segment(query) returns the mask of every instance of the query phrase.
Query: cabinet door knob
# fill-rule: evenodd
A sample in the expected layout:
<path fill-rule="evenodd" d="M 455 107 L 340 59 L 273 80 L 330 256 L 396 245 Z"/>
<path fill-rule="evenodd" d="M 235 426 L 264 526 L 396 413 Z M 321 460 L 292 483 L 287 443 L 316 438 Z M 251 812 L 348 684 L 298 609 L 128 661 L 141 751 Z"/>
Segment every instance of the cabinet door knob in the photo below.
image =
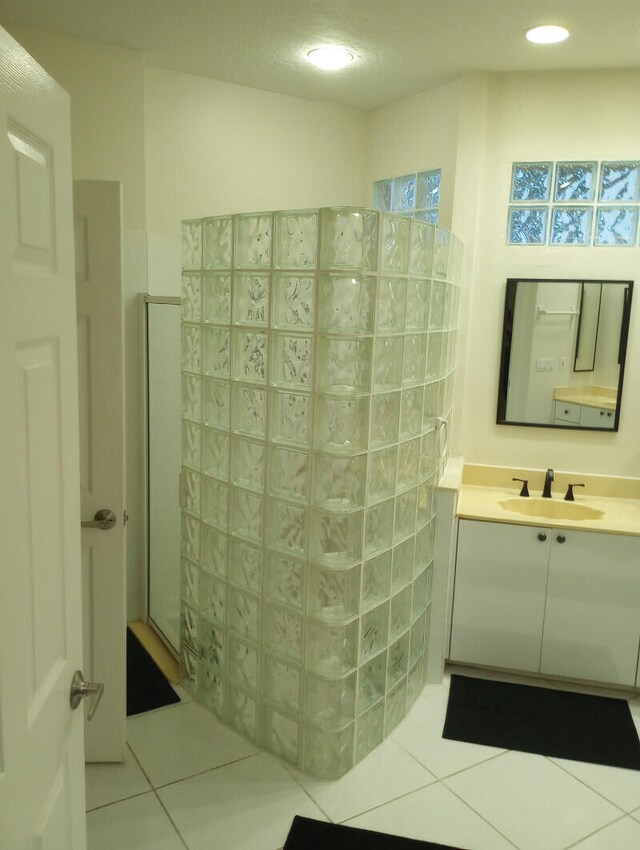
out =
<path fill-rule="evenodd" d="M 541 542 L 543 542 L 547 540 L 547 536 L 545 533 L 541 532 L 537 535 L 538 540 Z"/>
<path fill-rule="evenodd" d="M 561 534 L 557 536 L 557 541 L 558 543 L 563 544 L 566 540 L 566 536 L 562 534 Z"/>

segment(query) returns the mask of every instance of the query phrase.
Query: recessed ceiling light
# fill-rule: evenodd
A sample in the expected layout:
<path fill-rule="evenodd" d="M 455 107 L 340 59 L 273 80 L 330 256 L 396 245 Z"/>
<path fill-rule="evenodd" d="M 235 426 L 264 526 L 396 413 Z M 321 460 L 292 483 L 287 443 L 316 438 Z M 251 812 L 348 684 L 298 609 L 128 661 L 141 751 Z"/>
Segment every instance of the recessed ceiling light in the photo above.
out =
<path fill-rule="evenodd" d="M 330 45 L 313 49 L 307 53 L 308 60 L 319 68 L 325 70 L 338 70 L 345 67 L 354 60 L 354 54 L 344 46 L 334 45 Z"/>
<path fill-rule="evenodd" d="M 549 44 L 561 42 L 565 40 L 569 37 L 569 31 L 564 27 L 553 25 L 536 26 L 530 29 L 526 33 L 526 38 L 531 42 L 539 44 Z"/>

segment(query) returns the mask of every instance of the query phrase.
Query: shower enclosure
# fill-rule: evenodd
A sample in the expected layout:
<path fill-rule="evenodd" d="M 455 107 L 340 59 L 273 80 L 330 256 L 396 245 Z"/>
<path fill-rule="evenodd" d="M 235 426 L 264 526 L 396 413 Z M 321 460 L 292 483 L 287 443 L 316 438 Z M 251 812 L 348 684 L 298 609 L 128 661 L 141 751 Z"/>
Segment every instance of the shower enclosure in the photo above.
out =
<path fill-rule="evenodd" d="M 440 461 L 436 421 L 451 410 L 462 245 L 450 232 L 416 219 L 359 208 L 326 208 L 208 218 L 183 222 L 182 380 L 183 406 L 181 664 L 187 687 L 219 717 L 263 748 L 320 777 L 338 777 L 369 753 L 400 721 L 425 684 L 435 529 L 434 493 Z"/>

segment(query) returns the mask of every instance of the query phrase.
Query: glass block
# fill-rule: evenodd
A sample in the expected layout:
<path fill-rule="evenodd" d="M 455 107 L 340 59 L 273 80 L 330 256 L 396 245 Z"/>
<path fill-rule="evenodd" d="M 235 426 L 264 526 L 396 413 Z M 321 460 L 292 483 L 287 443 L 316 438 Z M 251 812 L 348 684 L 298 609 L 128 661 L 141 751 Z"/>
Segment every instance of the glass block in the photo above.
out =
<path fill-rule="evenodd" d="M 548 201 L 550 196 L 551 178 L 553 167 L 553 162 L 522 162 L 524 163 L 513 163 L 511 191 L 511 200 L 517 202 Z"/>
<path fill-rule="evenodd" d="M 234 348 L 233 371 L 234 379 L 264 384 L 266 380 L 267 334 L 263 333 L 233 330 Z"/>
<path fill-rule="evenodd" d="M 182 273 L 181 301 L 181 313 L 183 321 L 190 321 L 199 322 L 201 318 L 201 278 L 200 273 Z"/>
<path fill-rule="evenodd" d="M 314 510 L 312 514 L 310 537 L 311 545 L 311 557 L 320 563 L 337 568 L 351 564 L 360 560 L 362 553 L 362 526 L 363 518 L 362 511 L 338 514 Z"/>
<path fill-rule="evenodd" d="M 370 453 L 369 458 L 368 491 L 368 505 L 393 496 L 395 492 L 397 463 L 397 446 Z"/>
<path fill-rule="evenodd" d="M 262 746 L 272 753 L 292 763 L 297 763 L 299 747 L 299 724 L 288 717 L 265 706 L 261 715 L 261 740 Z"/>
<path fill-rule="evenodd" d="M 427 429 L 432 430 L 435 426 L 435 420 L 440 412 L 439 405 L 441 382 L 435 381 L 430 377 L 431 383 L 425 385 L 424 390 L 423 415 L 423 431 Z M 427 377 L 431 373 L 429 359 L 427 361 Z"/>
<path fill-rule="evenodd" d="M 552 211 L 551 232 L 551 244 L 589 245 L 590 240 L 593 211 L 593 207 L 553 207 Z"/>
<path fill-rule="evenodd" d="M 436 471 L 439 460 L 439 430 L 432 429 L 423 434 L 420 455 L 420 459 L 419 478 L 424 479 L 430 477 Z"/>
<path fill-rule="evenodd" d="M 187 647 L 192 651 L 197 653 L 199 640 L 198 632 L 199 628 L 199 619 L 197 613 L 189 607 L 182 605 L 181 610 L 180 635 L 180 644 Z"/>
<path fill-rule="evenodd" d="M 407 680 L 407 694 L 406 703 L 407 709 L 411 706 L 420 695 L 424 687 L 425 682 L 424 671 L 424 664 L 422 658 L 410 668 Z"/>
<path fill-rule="evenodd" d="M 407 217 L 387 214 L 383 215 L 382 236 L 383 242 L 381 263 L 383 272 L 407 274 L 409 266 L 409 257 L 411 222 Z"/>
<path fill-rule="evenodd" d="M 344 622 L 357 614 L 359 609 L 361 572 L 360 565 L 344 570 L 336 570 L 326 569 L 312 563 L 309 567 L 309 582 L 307 596 L 307 606 L 309 613 L 327 622 Z"/>
<path fill-rule="evenodd" d="M 428 329 L 430 318 L 431 292 L 431 281 L 427 279 L 417 278 L 411 277 L 407 283 L 407 318 L 406 325 L 408 331 L 423 331 Z"/>
<path fill-rule="evenodd" d="M 209 217 L 203 220 L 203 238 L 204 244 L 203 255 L 203 265 L 205 269 L 230 269 L 232 253 L 232 217 Z"/>
<path fill-rule="evenodd" d="M 231 320 L 231 274 L 227 272 L 206 272 L 203 276 L 202 286 L 203 290 L 202 299 L 202 319 L 206 323 L 229 325 Z"/>
<path fill-rule="evenodd" d="M 264 502 L 263 498 L 241 489 L 233 488 L 231 511 L 231 521 L 230 525 L 232 533 L 258 543 L 262 543 L 263 515 Z"/>
<path fill-rule="evenodd" d="M 200 591 L 200 610 L 203 616 L 221 625 L 225 624 L 226 594 L 226 583 L 211 574 L 204 572 L 202 576 Z"/>
<path fill-rule="evenodd" d="M 339 677 L 352 671 L 357 661 L 358 639 L 358 621 L 354 620 L 346 625 L 330 625 L 308 620 L 307 625 L 306 656 L 309 669 L 317 673 L 331 677 Z"/>
<path fill-rule="evenodd" d="M 387 653 L 386 649 L 363 664 L 359 670 L 357 706 L 358 704 L 358 713 L 362 712 L 385 696 L 387 673 Z"/>
<path fill-rule="evenodd" d="M 452 249 L 453 237 L 451 233 L 443 228 L 439 227 L 435 229 L 434 240 L 433 275 L 436 278 L 449 279 L 449 272 L 452 265 Z"/>
<path fill-rule="evenodd" d="M 329 396 L 318 396 L 317 401 L 315 431 L 315 447 L 322 450 L 348 453 L 351 454 L 366 450 L 368 438 L 369 406 L 369 401 L 368 397 L 337 398 Z"/>
<path fill-rule="evenodd" d="M 313 211 L 297 211 L 293 212 L 279 212 L 275 214 L 275 230 L 276 234 L 275 249 L 275 268 L 298 269 L 315 268 L 317 263 L 318 225 L 318 213 Z"/>
<path fill-rule="evenodd" d="M 410 245 L 409 252 L 409 272 L 414 275 L 429 277 L 432 272 L 434 246 L 435 228 L 431 224 L 415 219 L 411 219 L 411 226 Z"/>
<path fill-rule="evenodd" d="M 269 268 L 271 263 L 271 250 L 272 218 L 271 214 L 250 214 L 235 216 L 235 268 Z"/>
<path fill-rule="evenodd" d="M 413 216 L 413 219 L 426 224 L 433 225 L 438 225 L 439 219 L 439 207 L 433 207 L 428 209 L 420 211 L 416 211 Z"/>
<path fill-rule="evenodd" d="M 374 345 L 374 358 L 373 385 L 374 390 L 390 389 L 399 387 L 402 382 L 404 339 L 401 335 L 391 337 L 376 337 Z"/>
<path fill-rule="evenodd" d="M 370 275 L 335 273 L 321 273 L 319 280 L 319 309 L 318 328 L 321 332 L 338 333 L 372 333 L 374 324 L 376 287 L 376 277 Z"/>
<path fill-rule="evenodd" d="M 444 312 L 446 285 L 445 281 L 433 281 L 431 292 L 431 300 L 430 313 L 429 330 L 441 330 L 444 325 Z"/>
<path fill-rule="evenodd" d="M 377 268 L 378 238 L 378 213 L 361 208 L 326 208 L 321 211 L 321 246 L 320 268 L 326 270 L 335 268 L 360 269 L 374 272 Z"/>
<path fill-rule="evenodd" d="M 371 559 L 365 561 L 363 569 L 362 600 L 362 609 L 366 610 L 389 598 L 391 570 L 391 552 L 389 550 Z"/>
<path fill-rule="evenodd" d="M 311 388 L 312 378 L 313 352 L 313 340 L 312 336 L 288 335 L 278 333 L 272 335 L 271 383 L 276 386 L 307 390 Z"/>
<path fill-rule="evenodd" d="M 208 477 L 203 477 L 202 482 L 202 518 L 211 525 L 226 532 L 228 511 L 228 487 L 216 480 Z"/>
<path fill-rule="evenodd" d="M 270 703 L 293 713 L 299 711 L 300 705 L 300 694 L 301 674 L 298 666 L 284 662 L 267 655 L 264 658 L 261 684 L 261 688 L 264 699 Z"/>
<path fill-rule="evenodd" d="M 262 549 L 254 547 L 238 539 L 232 539 L 228 570 L 228 578 L 230 583 L 258 594 L 261 592 L 263 565 L 263 553 Z"/>
<path fill-rule="evenodd" d="M 366 465 L 366 455 L 351 457 L 334 456 L 316 453 L 315 458 L 313 485 L 313 502 L 315 506 L 334 511 L 347 510 L 352 510 L 364 505 L 364 500 Z"/>
<path fill-rule="evenodd" d="M 410 584 L 391 598 L 390 607 L 389 641 L 392 642 L 402 635 L 409 629 L 411 622 L 412 600 L 412 588 Z"/>
<path fill-rule="evenodd" d="M 255 325 L 266 326 L 268 322 L 269 286 L 269 273 L 238 273 L 234 274 L 233 295 L 233 323 L 240 325 Z"/>
<path fill-rule="evenodd" d="M 433 332 L 428 335 L 427 347 L 426 370 L 425 379 L 428 381 L 434 381 L 441 377 L 442 371 L 442 334 L 438 332 Z"/>
<path fill-rule="evenodd" d="M 203 374 L 225 378 L 229 378 L 230 356 L 230 338 L 229 331 L 207 327 L 205 326 L 202 331 L 203 358 L 202 365 Z"/>
<path fill-rule="evenodd" d="M 201 371 L 202 363 L 202 347 L 201 328 L 197 325 L 182 324 L 181 331 L 181 358 L 182 368 L 187 371 L 198 373 Z"/>
<path fill-rule="evenodd" d="M 228 622 L 230 632 L 241 638 L 256 642 L 258 637 L 259 598 L 252 595 L 230 587 L 229 596 Z"/>
<path fill-rule="evenodd" d="M 421 433 L 422 423 L 423 386 L 413 388 L 404 390 L 403 389 L 401 401 L 400 434 L 401 438 L 410 436 Z"/>
<path fill-rule="evenodd" d="M 196 421 L 200 421 L 201 417 L 201 378 L 193 375 L 182 373 L 182 416 L 184 418 Z"/>
<path fill-rule="evenodd" d="M 399 723 L 406 715 L 406 696 L 407 682 L 405 677 L 388 693 L 385 703 L 385 735 L 387 736 L 396 728 Z"/>
<path fill-rule="evenodd" d="M 507 241 L 511 244 L 546 244 L 548 207 L 511 207 L 509 210 L 508 234 Z"/>
<path fill-rule="evenodd" d="M 391 546 L 393 531 L 393 522 L 394 502 L 393 498 L 388 500 L 368 507 L 366 511 L 365 554 L 369 555 Z"/>
<path fill-rule="evenodd" d="M 412 580 L 414 573 L 414 560 L 415 538 L 413 536 L 393 548 L 393 553 L 391 579 L 391 588 L 393 593 L 408 585 Z"/>
<path fill-rule="evenodd" d="M 554 201 L 592 201 L 594 198 L 597 167 L 597 162 L 557 162 L 556 169 Z"/>
<path fill-rule="evenodd" d="M 421 483 L 418 488 L 418 513 L 426 523 L 435 514 L 435 498 L 434 477 Z"/>
<path fill-rule="evenodd" d="M 416 661 L 420 659 L 425 650 L 426 642 L 426 612 L 423 612 L 414 622 L 411 627 L 410 636 L 409 665 L 413 665 Z"/>
<path fill-rule="evenodd" d="M 425 364 L 427 348 L 427 335 L 423 333 L 421 334 L 407 334 L 405 339 L 404 356 L 403 379 L 403 384 L 423 383 L 425 374 Z"/>
<path fill-rule="evenodd" d="M 181 600 L 187 604 L 197 609 L 199 602 L 199 590 L 200 572 L 198 565 L 184 558 L 181 561 Z"/>
<path fill-rule="evenodd" d="M 384 701 L 380 701 L 378 704 L 360 716 L 357 722 L 356 741 L 356 761 L 359 762 L 370 752 L 381 743 L 383 737 L 384 727 L 384 710 L 385 706 Z"/>
<path fill-rule="evenodd" d="M 417 489 L 412 489 L 396 497 L 395 506 L 394 542 L 410 535 L 414 534 L 416 526 Z"/>
<path fill-rule="evenodd" d="M 311 420 L 311 399 L 310 395 L 271 390 L 270 394 L 271 412 L 269 427 L 270 432 L 269 436 L 271 441 L 303 446 L 307 446 L 310 440 Z"/>
<path fill-rule="evenodd" d="M 407 284 L 405 279 L 393 277 L 382 277 L 379 282 L 378 297 L 377 331 L 381 333 L 402 333 L 405 327 L 406 293 Z"/>
<path fill-rule="evenodd" d="M 230 388 L 229 383 L 213 379 L 202 378 L 202 417 L 204 424 L 228 430 L 230 422 Z"/>
<path fill-rule="evenodd" d="M 301 609 L 304 597 L 304 586 L 305 566 L 304 562 L 296 560 L 273 553 L 269 553 L 267 561 L 267 570 L 266 593 L 267 598 L 273 601 L 285 604 L 297 609 Z"/>
<path fill-rule="evenodd" d="M 604 161 L 601 166 L 599 201 L 634 202 L 640 201 L 640 162 L 636 161 L 621 162 L 615 161 Z"/>
<path fill-rule="evenodd" d="M 223 718 L 224 714 L 225 688 L 224 679 L 220 673 L 209 670 L 205 665 L 200 663 L 198 673 L 198 697 L 202 704 L 220 718 Z"/>
<path fill-rule="evenodd" d="M 258 658 L 257 647 L 231 637 L 229 641 L 229 668 L 228 673 L 229 679 L 236 684 L 254 694 L 257 690 Z"/>
<path fill-rule="evenodd" d="M 197 519 L 183 512 L 182 516 L 181 537 L 181 552 L 192 561 L 198 562 L 200 557 L 200 524 Z"/>
<path fill-rule="evenodd" d="M 371 383 L 372 339 L 368 338 L 356 338 L 320 337 L 318 343 L 317 384 L 318 390 L 326 392 L 345 393 L 365 393 L 370 391 Z"/>
<path fill-rule="evenodd" d="M 392 190 L 393 180 L 390 179 L 374 182 L 373 187 L 373 205 L 374 209 L 385 211 L 390 211 L 392 207 Z"/>
<path fill-rule="evenodd" d="M 191 694 L 197 693 L 198 663 L 197 657 L 194 652 L 189 649 L 186 645 L 182 645 L 180 651 L 180 684 Z"/>
<path fill-rule="evenodd" d="M 638 225 L 638 207 L 597 207 L 595 245 L 606 245 L 633 246 L 636 240 Z"/>
<path fill-rule="evenodd" d="M 193 220 L 187 220 L 182 222 L 182 270 L 200 270 L 202 267 L 202 220 L 197 219 Z"/>
<path fill-rule="evenodd" d="M 303 641 L 302 625 L 303 621 L 301 616 L 289 610 L 267 604 L 263 608 L 264 623 L 263 628 L 263 644 L 270 653 L 299 662 L 301 657 Z"/>
<path fill-rule="evenodd" d="M 225 667 L 224 644 L 225 637 L 223 628 L 219 625 L 209 621 L 203 617 L 200 624 L 200 656 L 210 669 L 221 673 Z"/>
<path fill-rule="evenodd" d="M 432 520 L 420 529 L 416 535 L 416 542 L 414 570 L 414 575 L 416 575 L 432 560 L 434 556 L 435 534 L 436 522 Z"/>
<path fill-rule="evenodd" d="M 306 502 L 309 470 L 309 452 L 281 448 L 273 446 L 269 450 L 269 489 L 270 493 L 286 496 L 285 497 Z"/>
<path fill-rule="evenodd" d="M 415 173 L 393 178 L 392 201 L 392 209 L 395 211 L 412 211 L 415 206 L 416 176 Z"/>
<path fill-rule="evenodd" d="M 314 325 L 315 299 L 315 275 L 303 275 L 299 273 L 280 272 L 273 275 L 272 292 L 272 306 L 271 327 L 295 330 L 311 330 Z"/>
<path fill-rule="evenodd" d="M 330 679 L 312 674 L 306 674 L 304 685 L 304 716 L 306 721 L 324 730 L 329 730 L 342 727 L 349 723 L 355 715 L 356 681 L 356 672 L 344 677 Z"/>
<path fill-rule="evenodd" d="M 201 430 L 199 426 L 188 422 L 182 422 L 182 464 L 195 470 L 199 470 L 201 465 Z"/>
<path fill-rule="evenodd" d="M 392 688 L 407 674 L 409 653 L 409 632 L 407 631 L 389 647 L 388 658 L 387 687 Z"/>
<path fill-rule="evenodd" d="M 265 447 L 263 443 L 240 437 L 233 437 L 231 473 L 233 483 L 250 490 L 260 493 L 264 492 L 265 458 Z"/>
<path fill-rule="evenodd" d="M 228 712 L 229 722 L 234 729 L 252 741 L 256 740 L 257 709 L 255 700 L 245 692 L 229 684 L 228 689 Z"/>
<path fill-rule="evenodd" d="M 219 530 L 203 524 L 202 529 L 202 568 L 205 570 L 225 578 L 227 573 L 227 562 L 228 540 L 227 535 Z"/>
<path fill-rule="evenodd" d="M 423 209 L 427 207 L 438 206 L 440 199 L 441 173 L 441 168 L 428 171 L 417 174 L 416 193 L 416 209 Z"/>
<path fill-rule="evenodd" d="M 400 444 L 398 456 L 398 474 L 397 483 L 399 488 L 405 488 L 416 482 L 419 474 L 421 443 L 420 439 L 418 438 Z"/>
<path fill-rule="evenodd" d="M 397 441 L 399 430 L 401 396 L 399 392 L 376 394 L 372 396 L 371 403 L 371 447 L 383 446 Z"/>
<path fill-rule="evenodd" d="M 257 437 L 265 437 L 266 413 L 266 394 L 265 390 L 241 384 L 234 384 L 232 389 L 233 417 L 233 431 Z"/>
<path fill-rule="evenodd" d="M 187 511 L 195 516 L 200 516 L 200 509 L 201 505 L 200 494 L 200 475 L 196 472 L 184 468 L 180 479 L 181 483 L 180 505 Z"/>
<path fill-rule="evenodd" d="M 427 569 L 424 569 L 415 580 L 413 584 L 412 611 L 411 617 L 412 621 L 425 611 L 427 604 L 427 598 L 429 578 Z"/>
<path fill-rule="evenodd" d="M 229 438 L 227 434 L 210 428 L 204 428 L 202 435 L 202 469 L 205 474 L 217 477 L 223 480 L 228 480 L 229 452 Z"/>
<path fill-rule="evenodd" d="M 299 505 L 272 498 L 269 501 L 269 523 L 268 538 L 270 546 L 282 550 L 286 550 L 303 557 L 306 551 L 306 509 Z"/>

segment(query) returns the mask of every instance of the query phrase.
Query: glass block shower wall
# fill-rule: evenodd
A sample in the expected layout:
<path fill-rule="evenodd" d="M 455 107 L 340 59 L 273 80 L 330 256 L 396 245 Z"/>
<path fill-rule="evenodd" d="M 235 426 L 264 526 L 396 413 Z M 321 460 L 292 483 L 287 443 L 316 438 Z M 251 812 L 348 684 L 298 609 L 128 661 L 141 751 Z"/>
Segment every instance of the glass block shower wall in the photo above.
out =
<path fill-rule="evenodd" d="M 434 496 L 439 458 L 436 418 L 450 411 L 456 346 L 461 244 L 450 232 L 410 218 L 359 208 L 328 208 L 208 218 L 183 222 L 183 430 L 181 664 L 187 687 L 214 713 L 252 741 L 314 775 L 330 778 L 343 774 L 381 742 L 404 716 L 425 684 L 435 527 Z"/>

